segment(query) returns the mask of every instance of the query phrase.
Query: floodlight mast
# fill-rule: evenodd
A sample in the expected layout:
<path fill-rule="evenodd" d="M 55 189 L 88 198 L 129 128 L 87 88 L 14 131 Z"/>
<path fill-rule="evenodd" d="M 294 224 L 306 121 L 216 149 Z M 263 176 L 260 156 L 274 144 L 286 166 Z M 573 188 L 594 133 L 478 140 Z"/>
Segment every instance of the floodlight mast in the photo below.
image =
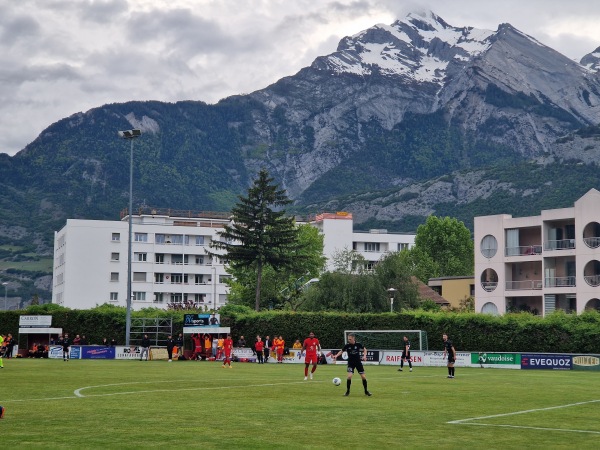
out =
<path fill-rule="evenodd" d="M 130 166 L 129 189 L 128 227 L 128 255 L 127 278 L 126 318 L 126 340 L 125 345 L 130 346 L 131 316 L 132 288 L 132 213 L 133 183 L 133 143 L 134 139 L 140 137 L 142 133 L 140 129 L 130 129 L 132 130 L 117 131 L 120 138 L 132 141 L 131 142 L 130 149 Z"/>

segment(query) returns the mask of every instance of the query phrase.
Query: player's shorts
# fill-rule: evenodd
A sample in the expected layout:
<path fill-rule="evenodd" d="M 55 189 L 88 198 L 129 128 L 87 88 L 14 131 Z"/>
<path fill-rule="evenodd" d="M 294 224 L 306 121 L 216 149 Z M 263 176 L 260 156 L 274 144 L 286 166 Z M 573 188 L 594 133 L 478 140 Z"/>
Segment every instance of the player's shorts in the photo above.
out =
<path fill-rule="evenodd" d="M 455 363 L 455 359 L 454 357 L 448 356 L 448 364 L 452 364 Z"/>
<path fill-rule="evenodd" d="M 225 351 L 224 354 L 227 359 L 230 359 L 231 357 L 231 351 Z"/>
<path fill-rule="evenodd" d="M 409 359 L 411 358 L 410 354 L 410 350 L 409 352 L 403 352 L 402 355 L 402 357 L 400 358 L 405 359 Z"/>
<path fill-rule="evenodd" d="M 305 364 L 317 364 L 318 358 L 319 357 L 315 354 L 308 355 L 308 353 L 305 358 Z"/>
<path fill-rule="evenodd" d="M 359 374 L 364 374 L 364 368 L 362 362 L 357 362 L 359 363 L 348 363 L 347 370 L 348 373 L 354 373 L 355 368 L 356 370 Z"/>

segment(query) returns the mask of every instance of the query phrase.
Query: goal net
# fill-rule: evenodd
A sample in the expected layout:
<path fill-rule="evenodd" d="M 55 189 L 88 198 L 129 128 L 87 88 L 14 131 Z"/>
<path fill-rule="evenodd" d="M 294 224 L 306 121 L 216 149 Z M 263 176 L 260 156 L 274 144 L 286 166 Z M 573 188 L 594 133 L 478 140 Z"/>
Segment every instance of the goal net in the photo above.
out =
<path fill-rule="evenodd" d="M 411 350 L 418 351 L 424 351 L 428 350 L 427 332 L 423 330 L 346 330 L 344 333 L 344 342 L 347 342 L 347 338 L 350 333 L 356 335 L 356 341 L 362 343 L 367 349 L 382 350 L 402 350 L 404 346 L 403 336 L 407 336 L 411 344 Z"/>

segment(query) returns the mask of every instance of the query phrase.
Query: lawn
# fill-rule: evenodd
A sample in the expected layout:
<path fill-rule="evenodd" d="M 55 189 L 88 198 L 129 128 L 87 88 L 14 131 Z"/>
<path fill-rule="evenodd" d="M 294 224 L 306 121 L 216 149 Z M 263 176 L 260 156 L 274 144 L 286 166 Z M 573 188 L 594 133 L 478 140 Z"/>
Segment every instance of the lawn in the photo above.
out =
<path fill-rule="evenodd" d="M 557 371 L 533 371 L 457 368 L 455 379 L 447 379 L 445 368 L 418 367 L 412 372 L 398 372 L 394 366 L 366 366 L 372 397 L 365 397 L 358 375 L 354 378 L 351 395 L 345 398 L 345 365 L 319 366 L 313 381 L 303 381 L 303 365 L 234 363 L 234 369 L 223 369 L 219 363 L 201 362 L 58 360 L 5 360 L 0 375 L 0 404 L 6 407 L 5 417 L 0 423 L 2 448 L 249 448 L 322 449 L 409 448 L 463 449 L 468 448 L 597 448 L 600 437 L 600 413 L 599 374 L 595 372 Z M 336 375 L 342 378 L 342 386 L 336 388 L 331 381 Z"/>

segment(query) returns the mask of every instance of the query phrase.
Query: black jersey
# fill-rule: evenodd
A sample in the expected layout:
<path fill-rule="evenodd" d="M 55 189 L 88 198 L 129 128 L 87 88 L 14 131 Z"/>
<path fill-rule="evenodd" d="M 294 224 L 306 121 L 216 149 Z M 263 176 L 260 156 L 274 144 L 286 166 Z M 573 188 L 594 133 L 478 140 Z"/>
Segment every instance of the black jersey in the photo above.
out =
<path fill-rule="evenodd" d="M 403 352 L 408 353 L 410 353 L 410 349 L 411 343 L 410 345 L 410 340 L 406 340 L 408 341 L 403 341 L 404 346 L 403 348 Z"/>
<path fill-rule="evenodd" d="M 452 341 L 448 339 L 444 342 L 444 346 L 446 351 L 449 356 L 454 357 L 453 346 Z"/>
<path fill-rule="evenodd" d="M 347 353 L 348 357 L 348 364 L 356 365 L 361 363 L 361 359 L 364 351 L 364 347 L 361 343 L 357 343 L 352 344 L 348 343 L 344 346 L 343 351 Z"/>

